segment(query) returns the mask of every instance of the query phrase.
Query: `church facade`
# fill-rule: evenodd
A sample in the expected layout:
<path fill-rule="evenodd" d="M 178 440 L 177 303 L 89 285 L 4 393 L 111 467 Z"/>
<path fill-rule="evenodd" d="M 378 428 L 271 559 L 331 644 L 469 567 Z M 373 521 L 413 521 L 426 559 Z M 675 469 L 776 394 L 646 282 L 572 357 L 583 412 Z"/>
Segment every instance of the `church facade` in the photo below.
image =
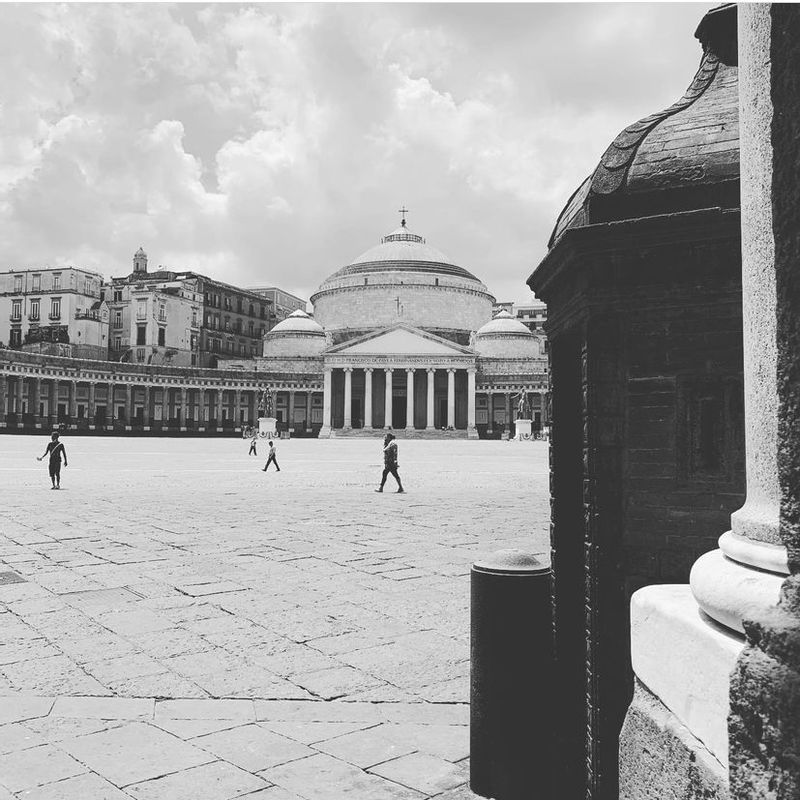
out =
<path fill-rule="evenodd" d="M 401 429 L 405 431 L 476 438 L 513 434 L 513 423 L 519 413 L 531 417 L 537 430 L 547 425 L 548 367 L 544 341 L 504 310 L 492 317 L 494 298 L 480 280 L 409 230 L 404 217 L 401 226 L 353 261 L 326 278 L 312 297 L 313 317 L 298 309 L 264 336 L 263 356 L 255 361 L 258 373 L 295 376 L 322 389 L 320 397 L 285 396 L 278 386 L 277 411 L 279 421 L 291 428 L 318 428 L 319 437 L 356 435 L 377 429 Z"/>

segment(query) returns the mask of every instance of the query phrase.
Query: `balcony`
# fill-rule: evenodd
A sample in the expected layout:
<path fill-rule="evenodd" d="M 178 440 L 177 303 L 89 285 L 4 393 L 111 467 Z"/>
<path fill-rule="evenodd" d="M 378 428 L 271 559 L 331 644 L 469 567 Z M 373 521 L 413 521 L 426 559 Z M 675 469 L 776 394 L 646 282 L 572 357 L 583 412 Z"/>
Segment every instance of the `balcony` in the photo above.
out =
<path fill-rule="evenodd" d="M 40 315 L 38 311 L 34 312 L 30 312 L 28 315 L 28 320 L 31 322 L 36 322 L 40 321 Z"/>
<path fill-rule="evenodd" d="M 99 312 L 95 310 L 85 309 L 77 309 L 75 313 L 75 319 L 78 320 L 84 319 L 85 320 L 90 320 L 99 321 L 101 318 Z"/>
<path fill-rule="evenodd" d="M 51 311 L 48 317 L 51 320 L 59 320 L 61 319 L 61 315 L 60 311 Z"/>
<path fill-rule="evenodd" d="M 22 317 L 21 313 L 17 313 L 13 312 L 10 315 L 10 321 L 13 322 L 21 322 L 22 318 Z"/>

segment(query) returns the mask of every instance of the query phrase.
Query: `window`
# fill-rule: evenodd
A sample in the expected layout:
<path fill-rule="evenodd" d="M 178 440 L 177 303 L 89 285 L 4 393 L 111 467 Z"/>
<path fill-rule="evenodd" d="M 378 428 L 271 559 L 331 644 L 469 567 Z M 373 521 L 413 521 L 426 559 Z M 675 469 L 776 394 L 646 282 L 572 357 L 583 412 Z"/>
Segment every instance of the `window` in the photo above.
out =
<path fill-rule="evenodd" d="M 121 336 L 115 336 L 113 342 L 113 349 L 117 351 L 121 350 L 122 346 L 122 340 Z"/>
<path fill-rule="evenodd" d="M 194 351 L 197 347 L 197 342 L 198 338 L 196 334 L 191 334 L 190 341 L 190 349 Z"/>
<path fill-rule="evenodd" d="M 137 300 L 137 319 L 142 319 L 146 318 L 147 308 L 147 300 Z"/>
<path fill-rule="evenodd" d="M 22 333 L 20 328 L 14 328 L 16 329 L 11 329 L 9 343 L 11 347 L 17 347 L 21 345 L 22 341 Z"/>
<path fill-rule="evenodd" d="M 146 345 L 146 339 L 147 325 L 137 325 L 137 345 Z"/>
<path fill-rule="evenodd" d="M 14 276 L 14 293 L 21 293 L 23 289 L 22 290 L 23 284 L 23 279 L 21 275 Z"/>
<path fill-rule="evenodd" d="M 59 290 L 61 287 L 61 273 L 54 273 L 53 276 L 53 287 L 52 285 L 53 290 Z"/>
<path fill-rule="evenodd" d="M 122 319 L 122 310 L 115 310 L 113 320 L 113 327 L 117 328 L 121 328 L 123 324 Z"/>
<path fill-rule="evenodd" d="M 41 274 L 36 274 L 32 276 L 32 291 L 37 292 L 41 291 Z"/>
<path fill-rule="evenodd" d="M 51 304 L 50 319 L 57 320 L 55 319 L 60 319 L 61 314 L 60 305 L 60 298 L 51 298 Z"/>
<path fill-rule="evenodd" d="M 212 326 L 212 321 L 213 319 L 211 314 L 207 314 L 206 317 L 206 322 L 205 320 L 206 327 L 211 328 Z"/>
<path fill-rule="evenodd" d="M 224 322 L 224 329 L 229 332 L 231 329 L 230 319 L 229 317 L 225 317 Z"/>
<path fill-rule="evenodd" d="M 192 316 L 191 323 L 192 327 L 196 327 L 197 325 L 197 309 L 193 308 L 192 311 Z"/>
<path fill-rule="evenodd" d="M 266 310 L 264 305 L 260 306 L 260 315 L 262 319 L 264 319 L 266 315 Z"/>
<path fill-rule="evenodd" d="M 122 290 L 114 290 L 113 293 L 113 301 L 116 302 L 122 302 L 122 297 L 123 293 Z"/>
<path fill-rule="evenodd" d="M 163 303 L 159 305 L 159 309 L 158 316 L 159 321 L 166 321 L 166 312 L 165 303 L 164 305 Z"/>
<path fill-rule="evenodd" d="M 142 347 L 138 347 L 136 352 L 137 362 L 144 362 L 146 357 L 146 349 Z"/>
<path fill-rule="evenodd" d="M 12 302 L 11 319 L 14 321 L 20 321 L 22 312 L 21 310 L 22 306 L 22 302 L 21 299 L 11 301 Z"/>
<path fill-rule="evenodd" d="M 249 321 L 248 326 L 248 334 L 251 338 L 252 337 L 254 336 L 254 323 L 251 321 Z"/>
<path fill-rule="evenodd" d="M 227 346 L 228 352 L 232 353 L 234 348 L 233 347 L 233 343 L 230 339 L 227 343 Z"/>
<path fill-rule="evenodd" d="M 241 298 L 237 298 L 237 311 L 238 313 L 242 313 L 242 300 Z"/>
<path fill-rule="evenodd" d="M 254 315 L 254 307 L 252 303 L 250 304 L 249 305 L 249 315 L 252 316 Z"/>
<path fill-rule="evenodd" d="M 29 319 L 33 321 L 38 321 L 40 317 L 40 299 L 32 299 L 30 302 L 30 308 Z"/>
<path fill-rule="evenodd" d="M 165 344 L 165 327 L 158 327 L 158 345 L 164 348 Z"/>
<path fill-rule="evenodd" d="M 245 345 L 242 343 L 239 344 L 239 349 L 240 355 L 245 355 Z"/>

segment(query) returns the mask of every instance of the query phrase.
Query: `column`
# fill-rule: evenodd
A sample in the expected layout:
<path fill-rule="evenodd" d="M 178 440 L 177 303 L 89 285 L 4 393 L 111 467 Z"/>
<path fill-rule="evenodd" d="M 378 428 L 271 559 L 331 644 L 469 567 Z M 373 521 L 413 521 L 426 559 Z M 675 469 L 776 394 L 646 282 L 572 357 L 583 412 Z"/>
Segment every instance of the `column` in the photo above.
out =
<path fill-rule="evenodd" d="M 24 378 L 21 374 L 18 374 L 15 381 L 16 385 L 15 412 L 17 416 L 18 425 L 22 420 L 22 408 L 23 400 Z"/>
<path fill-rule="evenodd" d="M 364 412 L 364 428 L 372 428 L 373 424 L 372 417 L 372 368 L 365 368 L 365 389 Z"/>
<path fill-rule="evenodd" d="M 126 383 L 125 388 L 125 422 L 128 427 L 132 424 L 133 411 L 132 394 L 132 383 Z"/>
<path fill-rule="evenodd" d="M 30 411 L 35 417 L 35 423 L 41 424 L 40 413 L 40 402 L 41 380 L 38 376 L 32 380 L 31 408 Z"/>
<path fill-rule="evenodd" d="M 348 367 L 344 369 L 344 377 L 345 381 L 344 386 L 344 429 L 350 429 L 352 426 L 352 368 Z"/>
<path fill-rule="evenodd" d="M 240 420 L 241 394 L 241 389 L 237 388 L 234 393 L 234 428 L 241 424 Z"/>
<path fill-rule="evenodd" d="M 144 397 L 143 420 L 143 427 L 150 427 L 150 412 L 151 390 L 150 385 L 144 385 Z"/>
<path fill-rule="evenodd" d="M 407 378 L 407 398 L 406 429 L 409 430 L 414 430 L 414 374 L 415 370 L 412 368 L 406 368 Z"/>
<path fill-rule="evenodd" d="M 294 427 L 295 397 L 295 390 L 289 390 L 288 407 L 288 425 L 290 432 Z"/>
<path fill-rule="evenodd" d="M 467 427 L 468 431 L 475 429 L 475 402 L 476 380 L 476 369 L 467 369 L 468 377 L 468 399 L 468 410 Z"/>
<path fill-rule="evenodd" d="M 436 369 L 427 369 L 427 409 L 426 430 L 435 430 L 434 390 L 435 378 Z"/>
<path fill-rule="evenodd" d="M 88 408 L 87 412 L 90 426 L 94 426 L 96 418 L 96 382 L 92 381 L 89 385 L 89 393 Z"/>
<path fill-rule="evenodd" d="M 218 387 L 217 392 L 217 409 L 216 414 L 217 426 L 217 430 L 222 429 L 223 421 L 223 403 L 224 399 L 223 395 L 224 389 Z"/>
<path fill-rule="evenodd" d="M 509 437 L 511 434 L 512 419 L 511 400 L 511 396 L 509 392 L 505 392 L 505 406 L 506 428 L 509 433 Z"/>
<path fill-rule="evenodd" d="M 447 370 L 448 376 L 447 418 L 447 422 L 446 427 L 451 428 L 449 427 L 455 428 L 455 369 L 452 368 Z"/>
<path fill-rule="evenodd" d="M 330 435 L 331 423 L 332 401 L 332 372 L 331 368 L 325 367 L 323 375 L 324 379 L 323 392 L 323 416 L 322 427 L 320 432 L 320 436 L 325 435 Z"/>
<path fill-rule="evenodd" d="M 385 392 L 385 429 L 392 429 L 392 374 L 393 370 L 389 368 L 384 369 L 386 377 Z"/>
<path fill-rule="evenodd" d="M 493 431 L 494 420 L 493 417 L 493 392 L 490 388 L 486 393 L 487 398 L 488 416 L 488 420 L 487 433 L 492 433 Z M 508 423 L 508 418 L 506 415 L 506 419 Z"/>
<path fill-rule="evenodd" d="M 7 410 L 7 377 L 5 376 L 0 377 L 0 425 L 5 426 Z"/>
<path fill-rule="evenodd" d="M 206 421 L 205 412 L 206 390 L 200 387 L 197 391 L 198 413 L 197 411 L 198 423 L 198 427 L 205 428 Z"/>
<path fill-rule="evenodd" d="M 70 422 L 72 423 L 77 416 L 77 381 L 72 379 L 69 383 L 69 412 Z"/>
<path fill-rule="evenodd" d="M 107 411 L 106 424 L 112 427 L 115 417 L 115 406 L 114 402 L 115 394 L 115 383 L 112 381 L 107 383 Z M 56 396 L 59 394 L 56 388 Z"/>
<path fill-rule="evenodd" d="M 162 396 L 162 426 L 168 425 L 170 420 L 170 413 L 169 394 L 170 390 L 168 385 L 164 385 Z"/>
<path fill-rule="evenodd" d="M 188 397 L 188 392 L 187 387 L 181 385 L 180 392 L 180 402 L 181 406 L 180 421 L 182 427 L 186 427 L 187 423 Z"/>

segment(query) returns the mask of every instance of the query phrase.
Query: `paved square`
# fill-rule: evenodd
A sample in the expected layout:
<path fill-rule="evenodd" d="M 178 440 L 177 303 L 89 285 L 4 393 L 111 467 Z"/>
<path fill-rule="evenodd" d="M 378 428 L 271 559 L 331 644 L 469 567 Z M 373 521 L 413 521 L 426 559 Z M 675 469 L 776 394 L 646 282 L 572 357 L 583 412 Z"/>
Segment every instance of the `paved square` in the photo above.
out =
<path fill-rule="evenodd" d="M 224 796 L 313 797 L 337 779 L 336 797 L 431 797 L 467 780 L 466 734 L 469 670 L 469 568 L 476 557 L 513 546 L 546 556 L 548 548 L 547 446 L 540 442 L 400 441 L 400 468 L 407 494 L 373 493 L 381 472 L 380 440 L 278 441 L 280 472 L 262 473 L 263 458 L 247 457 L 248 442 L 239 440 L 64 437 L 69 456 L 60 491 L 50 491 L 46 470 L 33 459 L 44 449 L 44 438 L 2 436 L 1 446 L 0 571 L 19 577 L 0 586 L 0 741 L 20 740 L 27 762 L 41 757 L 43 767 L 0 781 L 12 793 L 36 789 L 41 796 L 85 797 L 85 785 L 103 786 L 109 797 L 182 796 L 207 780 Z M 144 749 L 138 766 L 120 754 L 134 745 Z"/>

